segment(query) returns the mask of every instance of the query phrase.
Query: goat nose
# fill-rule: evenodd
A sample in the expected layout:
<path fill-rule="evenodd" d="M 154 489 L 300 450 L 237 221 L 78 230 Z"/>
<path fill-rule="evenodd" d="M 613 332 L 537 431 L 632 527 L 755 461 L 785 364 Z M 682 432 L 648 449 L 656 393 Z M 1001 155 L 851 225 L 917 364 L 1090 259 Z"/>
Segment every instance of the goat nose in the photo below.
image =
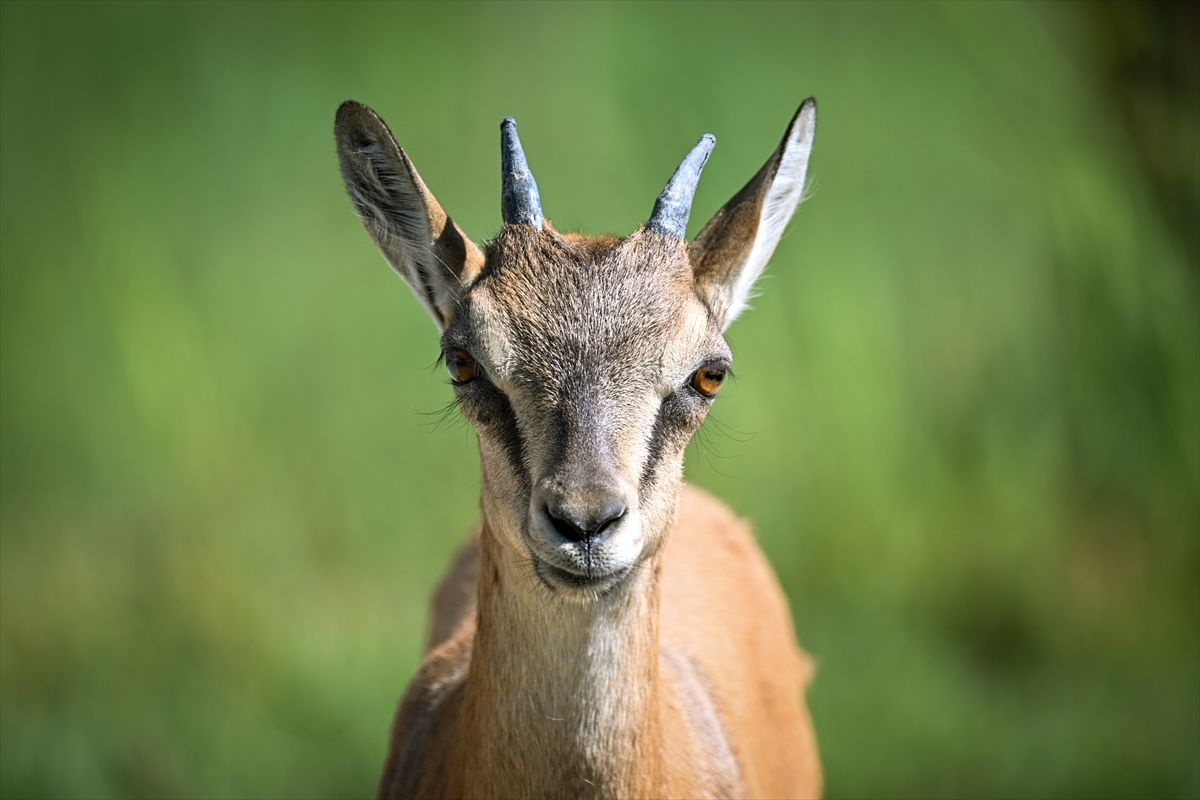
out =
<path fill-rule="evenodd" d="M 572 503 L 551 501 L 546 506 L 546 513 L 557 532 L 565 539 L 572 542 L 596 541 L 620 519 L 625 515 L 627 507 L 618 497 L 610 496 L 588 507 L 581 507 Z"/>

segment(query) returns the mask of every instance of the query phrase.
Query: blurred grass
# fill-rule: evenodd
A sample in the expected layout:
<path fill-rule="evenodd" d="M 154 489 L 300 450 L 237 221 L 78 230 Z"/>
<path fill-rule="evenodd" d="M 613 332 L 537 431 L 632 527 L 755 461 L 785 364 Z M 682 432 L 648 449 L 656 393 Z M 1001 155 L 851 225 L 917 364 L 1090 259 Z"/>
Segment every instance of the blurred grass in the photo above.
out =
<path fill-rule="evenodd" d="M 382 112 L 443 203 L 477 240 L 498 227 L 497 120 L 516 115 L 550 216 L 561 229 L 632 231 L 685 148 L 705 129 L 721 140 L 696 198 L 695 228 L 759 167 L 800 99 L 813 93 L 822 103 L 811 195 L 779 250 L 753 309 L 731 331 L 739 375 L 688 462 L 689 476 L 751 518 L 792 599 L 799 635 L 821 664 L 811 698 L 832 797 L 1193 797 L 1200 794 L 1200 359 L 1198 85 L 1194 7 L 987 4 L 611 5 L 28 4 L 0 3 L 0 551 L 0 793 L 5 797 L 345 797 L 372 793 L 394 703 L 419 659 L 428 593 L 477 513 L 477 463 L 471 432 L 424 416 L 447 400 L 431 325 L 373 251 L 339 186 L 330 128 L 337 103 L 352 96 Z"/>

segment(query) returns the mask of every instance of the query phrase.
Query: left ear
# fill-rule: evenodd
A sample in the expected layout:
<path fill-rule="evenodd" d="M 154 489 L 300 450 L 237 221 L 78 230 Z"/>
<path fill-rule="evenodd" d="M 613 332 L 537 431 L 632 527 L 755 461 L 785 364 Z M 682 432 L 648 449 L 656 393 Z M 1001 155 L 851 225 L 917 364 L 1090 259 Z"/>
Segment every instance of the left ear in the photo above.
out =
<path fill-rule="evenodd" d="M 765 267 L 803 195 L 806 172 L 815 130 L 816 104 L 812 97 L 803 102 L 792 119 L 779 146 L 755 176 L 715 214 L 689 246 L 689 254 L 697 289 L 717 319 L 722 329 L 726 329 L 746 305 L 752 286 Z"/>
<path fill-rule="evenodd" d="M 340 105 L 335 120 L 335 135 L 341 169 L 347 191 L 373 241 L 396 272 L 407 282 L 440 330 L 445 330 L 459 312 L 462 295 L 484 268 L 485 256 L 442 209 L 382 119 L 372 109 L 351 100 Z"/>

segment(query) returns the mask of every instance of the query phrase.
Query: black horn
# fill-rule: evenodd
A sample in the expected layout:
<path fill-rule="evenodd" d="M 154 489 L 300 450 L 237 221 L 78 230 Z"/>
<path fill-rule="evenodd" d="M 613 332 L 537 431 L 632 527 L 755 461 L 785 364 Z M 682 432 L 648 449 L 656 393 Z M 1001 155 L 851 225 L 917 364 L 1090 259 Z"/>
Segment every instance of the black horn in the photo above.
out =
<path fill-rule="evenodd" d="M 702 170 L 715 144 L 715 137 L 711 134 L 705 134 L 682 161 L 657 199 L 646 227 L 655 233 L 680 239 L 684 238 L 694 196 Z"/>
<path fill-rule="evenodd" d="M 539 231 L 543 228 L 543 216 L 538 188 L 530 170 L 517 133 L 515 119 L 508 117 L 501 124 L 502 196 L 501 201 L 503 223 L 510 225 L 528 225 Z"/>

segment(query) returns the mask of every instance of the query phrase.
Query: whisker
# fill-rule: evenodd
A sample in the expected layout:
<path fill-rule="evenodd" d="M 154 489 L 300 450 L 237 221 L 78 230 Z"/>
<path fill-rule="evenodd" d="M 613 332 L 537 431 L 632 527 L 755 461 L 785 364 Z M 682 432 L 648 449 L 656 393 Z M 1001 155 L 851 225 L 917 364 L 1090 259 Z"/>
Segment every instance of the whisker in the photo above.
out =
<path fill-rule="evenodd" d="M 433 431 L 437 431 L 448 423 L 455 429 L 461 429 L 466 423 L 466 418 L 461 412 L 458 398 L 455 394 L 445 406 L 432 411 L 417 411 L 419 415 L 437 418 L 424 424 Z"/>
<path fill-rule="evenodd" d="M 742 431 L 733 427 L 719 418 L 714 414 L 710 413 L 702 426 L 710 426 L 716 433 L 720 435 L 741 443 L 749 443 L 758 433 L 753 431 Z"/>

